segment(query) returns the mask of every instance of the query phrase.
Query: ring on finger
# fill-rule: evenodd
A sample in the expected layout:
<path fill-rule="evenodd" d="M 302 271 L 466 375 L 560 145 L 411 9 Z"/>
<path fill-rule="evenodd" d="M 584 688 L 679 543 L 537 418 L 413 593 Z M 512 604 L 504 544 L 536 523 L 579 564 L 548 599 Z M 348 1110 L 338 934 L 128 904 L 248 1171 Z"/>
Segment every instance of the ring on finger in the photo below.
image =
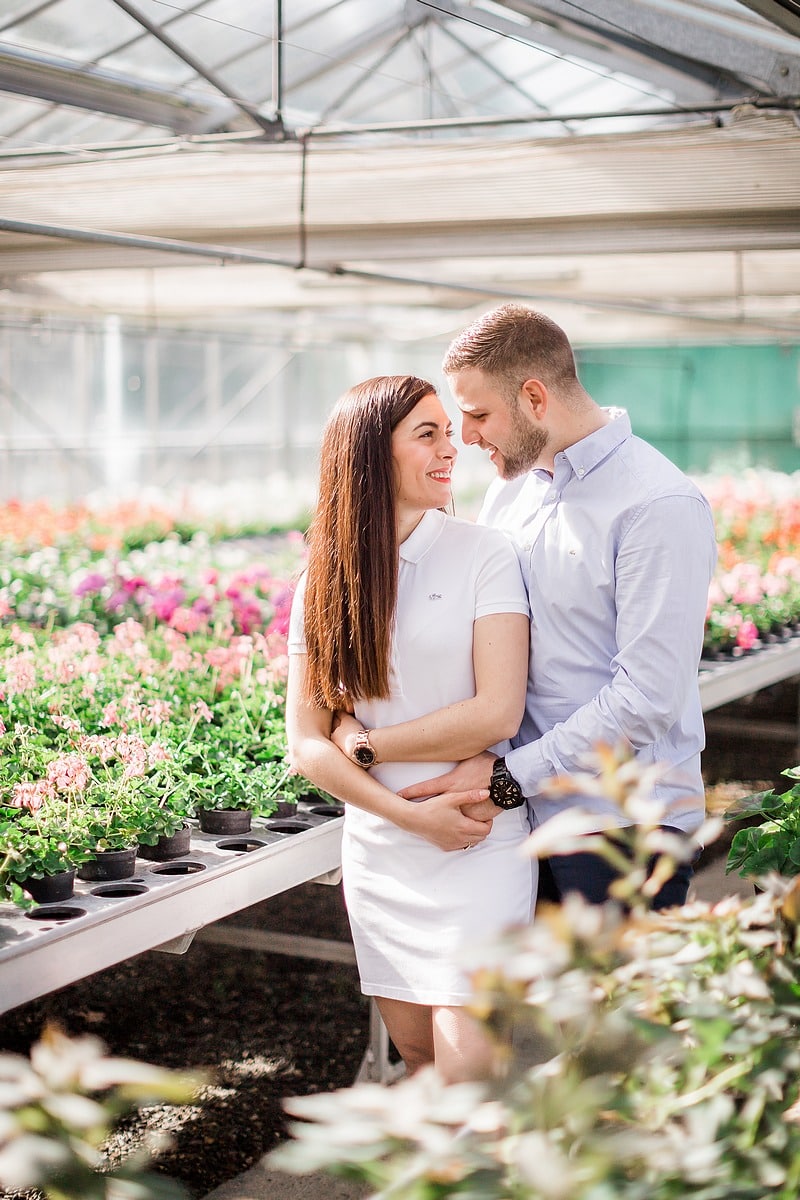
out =
<path fill-rule="evenodd" d="M 471 842 L 467 842 L 462 849 L 465 851 L 470 849 L 471 847 L 472 849 L 473 843 Z"/>

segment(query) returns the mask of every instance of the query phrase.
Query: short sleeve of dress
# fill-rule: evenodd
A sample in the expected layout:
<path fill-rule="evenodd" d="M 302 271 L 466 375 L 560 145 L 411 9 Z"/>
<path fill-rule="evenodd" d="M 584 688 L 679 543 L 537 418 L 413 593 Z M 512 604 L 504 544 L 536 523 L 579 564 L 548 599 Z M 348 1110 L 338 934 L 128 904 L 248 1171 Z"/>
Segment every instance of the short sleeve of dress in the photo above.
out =
<path fill-rule="evenodd" d="M 304 600 L 306 580 L 306 574 L 304 571 L 296 588 L 291 607 L 288 637 L 288 654 L 305 654 L 307 650 L 304 633 Z"/>
<path fill-rule="evenodd" d="M 476 579 L 475 618 L 500 613 L 520 613 L 529 617 L 530 612 L 527 593 L 516 549 L 506 535 L 498 530 L 479 527 L 483 535 L 478 548 L 479 564 Z"/>

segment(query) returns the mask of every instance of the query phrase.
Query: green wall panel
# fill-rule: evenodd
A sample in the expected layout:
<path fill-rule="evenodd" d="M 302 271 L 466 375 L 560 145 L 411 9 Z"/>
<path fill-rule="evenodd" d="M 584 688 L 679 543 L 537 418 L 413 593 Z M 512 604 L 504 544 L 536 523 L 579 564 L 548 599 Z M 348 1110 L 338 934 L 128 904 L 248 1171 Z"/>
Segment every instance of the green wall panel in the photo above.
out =
<path fill-rule="evenodd" d="M 617 347 L 583 347 L 577 351 L 580 377 L 587 390 L 601 405 L 619 405 L 629 411 L 635 433 L 649 440 L 686 471 L 701 471 L 758 465 L 786 471 L 800 470 L 800 448 L 794 442 L 795 430 L 800 434 L 800 345 L 761 344 L 726 346 L 693 345 Z"/>

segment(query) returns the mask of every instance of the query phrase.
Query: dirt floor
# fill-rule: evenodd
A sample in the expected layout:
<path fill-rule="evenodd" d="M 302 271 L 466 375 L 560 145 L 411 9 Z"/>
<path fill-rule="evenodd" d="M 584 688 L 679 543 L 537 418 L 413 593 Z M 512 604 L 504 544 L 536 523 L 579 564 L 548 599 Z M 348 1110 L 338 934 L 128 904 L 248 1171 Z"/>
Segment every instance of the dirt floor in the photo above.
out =
<path fill-rule="evenodd" d="M 172 1147 L 157 1156 L 157 1170 L 184 1181 L 193 1197 L 200 1197 L 247 1169 L 287 1134 L 281 1104 L 283 1097 L 347 1086 L 354 1081 L 368 1043 L 368 1006 L 359 994 L 355 967 L 194 942 L 184 956 L 150 952 L 0 1017 L 0 1049 L 26 1052 L 48 1020 L 57 1020 L 71 1035 L 87 1031 L 101 1037 L 113 1053 L 172 1067 L 206 1070 L 214 1077 L 196 1105 L 151 1107 L 121 1128 L 109 1151 L 112 1162 L 141 1144 L 145 1129 L 170 1134 Z M 712 807 L 720 808 L 739 795 L 771 783 L 785 790 L 779 772 L 797 762 L 797 746 L 786 735 L 786 725 L 797 721 L 797 685 L 796 681 L 767 689 L 751 700 L 727 706 L 717 714 L 741 724 L 740 729 L 716 735 L 710 727 L 704 765 Z M 347 925 L 340 888 L 310 883 L 218 923 L 347 941 Z M 761 722 L 781 730 L 781 737 L 750 736 Z M 705 852 L 708 859 L 724 853 L 724 843 Z"/>

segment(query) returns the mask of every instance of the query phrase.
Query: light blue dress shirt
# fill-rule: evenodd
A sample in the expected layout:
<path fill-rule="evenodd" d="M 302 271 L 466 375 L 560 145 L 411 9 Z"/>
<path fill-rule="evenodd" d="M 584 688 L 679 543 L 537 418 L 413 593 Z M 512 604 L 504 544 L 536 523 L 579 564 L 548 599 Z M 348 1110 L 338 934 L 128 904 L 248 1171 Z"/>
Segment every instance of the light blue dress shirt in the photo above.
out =
<path fill-rule="evenodd" d="M 717 559 L 713 518 L 706 498 L 674 464 L 632 433 L 627 412 L 609 409 L 610 422 L 555 457 L 554 474 L 537 469 L 515 480 L 492 482 L 478 520 L 509 532 L 517 546 L 531 606 L 531 653 L 525 718 L 506 763 L 528 797 L 538 824 L 564 808 L 578 806 L 626 822 L 610 800 L 589 795 L 555 799 L 538 793 L 543 778 L 586 769 L 588 755 L 601 743 L 629 742 L 641 764 L 665 764 L 654 797 L 668 807 L 667 824 L 685 830 L 695 830 L 704 817 L 704 791 L 699 765 L 705 734 L 697 679 L 709 586 Z"/>

